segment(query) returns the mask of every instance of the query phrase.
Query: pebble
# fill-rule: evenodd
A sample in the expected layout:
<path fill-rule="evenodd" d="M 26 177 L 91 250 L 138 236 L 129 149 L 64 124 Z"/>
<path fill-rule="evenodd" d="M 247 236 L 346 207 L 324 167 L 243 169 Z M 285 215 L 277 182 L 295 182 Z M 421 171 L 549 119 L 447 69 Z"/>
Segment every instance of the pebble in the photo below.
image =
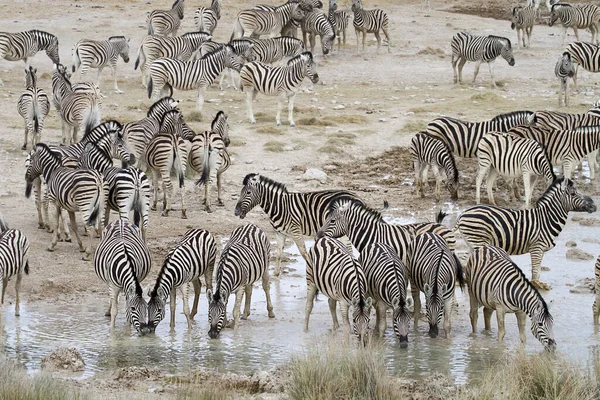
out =
<path fill-rule="evenodd" d="M 577 260 L 586 261 L 591 260 L 595 257 L 594 256 L 579 249 L 569 249 L 566 254 L 566 258 L 570 260 Z"/>
<path fill-rule="evenodd" d="M 574 241 L 567 241 L 566 244 L 567 247 L 577 247 L 577 243 Z"/>
<path fill-rule="evenodd" d="M 381 118 L 380 117 L 379 122 L 385 122 L 388 120 L 385 118 Z"/>
<path fill-rule="evenodd" d="M 302 180 L 310 181 L 311 180 L 316 180 L 320 182 L 321 183 L 326 183 L 328 177 L 326 173 L 323 171 L 319 169 L 313 168 L 308 168 L 305 172 L 301 177 Z"/>
<path fill-rule="evenodd" d="M 338 105 L 332 108 L 335 110 L 341 110 L 345 109 L 345 106 L 340 104 L 341 105 Z"/>

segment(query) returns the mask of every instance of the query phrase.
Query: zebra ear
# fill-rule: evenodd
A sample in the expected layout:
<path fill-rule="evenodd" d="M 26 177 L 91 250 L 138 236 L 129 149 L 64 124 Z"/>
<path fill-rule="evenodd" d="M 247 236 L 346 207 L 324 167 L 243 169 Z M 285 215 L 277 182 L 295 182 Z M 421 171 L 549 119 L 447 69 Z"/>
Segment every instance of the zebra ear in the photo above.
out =
<path fill-rule="evenodd" d="M 430 296 L 432 293 L 432 287 L 427 283 L 425 283 L 424 288 L 424 293 L 426 296 Z"/>
<path fill-rule="evenodd" d="M 373 298 L 369 297 L 365 300 L 365 306 L 366 308 L 370 308 L 372 305 L 372 299 Z"/>
<path fill-rule="evenodd" d="M 406 300 L 406 307 L 409 312 L 413 312 L 414 310 L 414 302 L 412 297 L 407 297 Z"/>
<path fill-rule="evenodd" d="M 392 307 L 395 309 L 399 307 L 400 305 L 400 298 L 396 297 L 392 300 Z"/>
<path fill-rule="evenodd" d="M 353 307 L 357 307 L 359 302 L 359 300 L 355 298 L 353 298 L 351 302 L 351 304 Z"/>

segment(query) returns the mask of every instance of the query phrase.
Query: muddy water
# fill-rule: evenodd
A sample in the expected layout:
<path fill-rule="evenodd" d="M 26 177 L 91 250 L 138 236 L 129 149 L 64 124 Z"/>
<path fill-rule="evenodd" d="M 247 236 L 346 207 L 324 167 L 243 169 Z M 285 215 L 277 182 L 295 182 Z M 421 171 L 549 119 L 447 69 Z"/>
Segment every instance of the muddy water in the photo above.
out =
<path fill-rule="evenodd" d="M 206 296 L 202 294 L 195 326 L 189 331 L 184 317 L 178 307 L 175 330 L 169 328 L 168 316 L 158 327 L 155 335 L 140 337 L 126 330 L 122 303 L 114 332 L 109 331 L 109 319 L 104 317 L 107 298 L 103 296 L 71 305 L 66 304 L 22 303 L 21 318 L 15 318 L 13 306 L 5 305 L 0 333 L 0 338 L 7 352 L 22 362 L 32 371 L 37 371 L 42 357 L 59 346 L 74 346 L 80 350 L 87 365 L 82 377 L 131 365 L 159 366 L 165 373 L 184 373 L 191 368 L 200 366 L 241 373 L 267 369 L 286 361 L 289 357 L 326 336 L 337 335 L 330 332 L 332 325 L 326 300 L 322 295 L 315 304 L 308 334 L 303 332 L 305 297 L 304 266 L 294 246 L 287 250 L 296 256 L 296 261 L 288 266 L 282 279 L 272 279 L 271 290 L 276 319 L 267 319 L 264 294 L 259 286 L 254 288 L 251 319 L 241 322 L 238 331 L 225 329 L 218 340 L 208 339 L 208 330 Z M 410 331 L 408 349 L 399 349 L 389 329 L 385 338 L 388 368 L 393 372 L 408 377 L 418 378 L 435 371 L 448 375 L 458 384 L 477 376 L 486 368 L 514 351 L 519 344 L 515 315 L 508 315 L 506 320 L 507 334 L 504 344 L 498 344 L 495 317 L 492 318 L 492 334 L 483 333 L 483 317 L 480 309 L 479 332 L 471 336 L 467 294 L 457 291 L 458 306 L 453 315 L 451 338 L 429 339 L 426 324 L 422 319 L 417 331 Z M 569 293 L 571 286 L 584 278 L 592 278 L 594 261 L 572 261 L 566 259 L 566 241 L 576 240 L 578 248 L 596 256 L 600 251 L 600 244 L 582 242 L 584 238 L 596 238 L 598 228 L 584 227 L 570 220 L 553 250 L 546 254 L 543 265 L 550 267 L 550 271 L 542 273 L 543 279 L 554 287 L 545 297 L 554 301 L 551 311 L 555 320 L 554 332 L 560 352 L 573 361 L 584 364 L 590 360 L 590 355 L 600 343 L 600 337 L 593 327 L 591 311 L 594 295 Z M 526 350 L 531 353 L 544 351 L 528 329 Z M 529 276 L 530 260 L 528 255 L 514 258 Z M 452 210 L 447 223 L 453 225 L 459 210 Z M 394 219 L 395 223 L 411 222 L 419 215 L 404 219 Z"/>

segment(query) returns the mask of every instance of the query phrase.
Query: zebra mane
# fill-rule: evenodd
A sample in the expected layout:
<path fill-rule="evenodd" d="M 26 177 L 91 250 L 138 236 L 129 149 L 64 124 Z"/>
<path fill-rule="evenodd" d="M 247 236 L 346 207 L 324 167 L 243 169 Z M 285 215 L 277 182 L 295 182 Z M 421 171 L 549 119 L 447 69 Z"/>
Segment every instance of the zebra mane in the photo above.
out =
<path fill-rule="evenodd" d="M 497 115 L 490 120 L 493 123 L 500 123 L 508 121 L 513 120 L 529 117 L 536 114 L 532 111 L 526 110 L 517 110 L 519 111 L 514 111 Z"/>
<path fill-rule="evenodd" d="M 160 286 L 160 283 L 164 277 L 167 265 L 168 265 L 176 247 L 173 247 L 168 253 L 165 258 L 163 265 L 160 271 L 154 286 L 151 292 L 150 293 L 150 297 L 156 297 L 157 295 L 157 291 Z"/>
<path fill-rule="evenodd" d="M 109 159 L 111 161 L 111 165 L 113 164 L 112 162 L 112 158 L 111 154 L 104 149 L 99 146 L 96 142 L 91 141 L 85 144 L 84 150 L 84 152 L 86 148 L 91 147 L 95 148 L 105 159 Z"/>
<path fill-rule="evenodd" d="M 377 244 L 382 247 L 385 252 L 388 253 L 389 257 L 393 260 L 394 264 L 392 267 L 394 274 L 394 278 L 399 289 L 402 287 L 400 281 L 400 276 L 395 264 L 399 261 L 400 263 L 400 269 L 406 270 L 404 265 L 400 257 L 394 252 L 389 252 L 389 245 L 385 245 L 382 243 Z M 405 291 L 405 296 L 399 295 L 399 306 L 402 310 L 406 303 L 405 304 L 406 288 Z"/>
<path fill-rule="evenodd" d="M 220 289 L 223 277 L 223 260 L 225 260 L 228 254 L 230 247 L 226 245 L 222 252 L 217 269 L 216 283 L 213 289 L 213 298 L 209 301 L 219 301 L 221 298 Z M 223 299 L 226 300 L 228 299 Z"/>
<path fill-rule="evenodd" d="M 493 39 L 499 41 L 505 41 L 509 49 L 512 47 L 512 44 L 509 38 L 493 35 L 488 35 L 489 40 L 490 39 Z"/>
<path fill-rule="evenodd" d="M 551 161 L 546 147 L 540 143 L 541 144 L 539 144 L 541 148 L 545 159 L 548 163 L 550 166 L 550 170 L 552 174 L 553 180 L 553 182 L 557 179 L 553 169 Z"/>
<path fill-rule="evenodd" d="M 163 115 L 160 122 L 161 126 L 167 117 L 168 116 L 172 114 L 180 114 L 180 111 L 177 109 L 172 109 L 167 111 L 163 114 Z"/>
<path fill-rule="evenodd" d="M 119 133 L 119 137 L 122 137 L 122 125 L 119 121 L 113 120 L 108 120 L 90 129 L 86 125 L 86 130 L 81 140 L 83 142 L 85 138 L 87 143 L 90 139 L 97 130 L 105 129 L 108 133 L 116 129 Z M 111 125 L 116 125 L 114 127 Z"/>
<path fill-rule="evenodd" d="M 112 36 L 108 38 L 108 41 L 115 40 L 125 40 L 125 36 Z"/>
<path fill-rule="evenodd" d="M 312 63 L 313 59 L 313 54 L 310 52 L 304 52 L 294 57 L 289 60 L 288 60 L 287 64 L 288 66 L 292 65 L 300 60 L 302 56 L 307 56 Z"/>
<path fill-rule="evenodd" d="M 553 196 L 558 190 L 561 185 L 565 179 L 567 180 L 567 186 L 573 186 L 573 180 L 568 179 L 564 178 L 559 178 L 554 180 L 548 187 L 544 193 L 540 197 L 537 201 L 536 207 L 546 203 L 550 202 Z"/>
<path fill-rule="evenodd" d="M 35 74 L 35 72 L 31 64 L 26 72 L 30 77 L 31 81 L 31 86 L 34 88 L 38 87 L 37 86 L 37 78 Z"/>
<path fill-rule="evenodd" d="M 572 5 L 567 3 L 556 3 L 551 6 L 551 13 L 555 11 L 555 8 L 566 7 L 572 7 Z"/>
<path fill-rule="evenodd" d="M 363 294 L 364 293 L 366 293 L 366 287 L 363 286 L 364 281 L 360 278 L 358 262 L 352 255 L 350 252 L 350 257 L 351 257 L 354 269 L 354 271 L 357 282 L 359 293 L 359 300 L 358 305 L 361 310 L 364 308 L 365 304 L 365 300 Z"/>
<path fill-rule="evenodd" d="M 175 0 L 175 2 L 173 4 L 171 9 L 174 9 L 180 2 L 182 3 L 185 1 L 183 0 Z"/>
<path fill-rule="evenodd" d="M 443 252 L 441 250 L 440 253 L 435 271 L 435 278 L 432 287 L 432 294 L 437 294 L 439 291 L 438 281 L 439 275 L 440 266 L 442 261 L 443 256 Z"/>
<path fill-rule="evenodd" d="M 334 196 L 330 201 L 330 209 L 336 206 L 339 202 L 344 201 L 348 201 L 352 205 L 358 208 L 360 212 L 371 218 L 376 222 L 386 223 L 385 222 L 380 212 L 367 206 L 360 200 L 355 198 L 349 197 L 347 193 L 339 193 Z"/>
<path fill-rule="evenodd" d="M 248 183 L 251 178 L 258 176 L 259 180 L 262 185 L 274 190 L 284 193 L 288 193 L 286 185 L 259 174 L 254 173 L 250 173 L 244 178 L 243 183 L 244 187 Z"/>
<path fill-rule="evenodd" d="M 161 106 L 163 105 L 161 104 L 167 103 L 169 104 L 177 101 L 172 98 L 173 97 L 167 96 L 158 100 L 151 105 L 147 113 L 148 118 L 151 115 L 155 109 Z"/>
<path fill-rule="evenodd" d="M 224 115 L 226 119 L 226 116 L 224 112 L 225 111 L 219 110 L 212 122 L 211 123 L 211 130 L 214 130 L 214 127 L 221 117 L 222 118 Z"/>
<path fill-rule="evenodd" d="M 36 29 L 35 29 L 28 31 L 37 36 L 44 36 L 47 38 L 54 40 L 58 40 L 56 36 L 52 34 L 45 31 L 38 30 Z"/>
<path fill-rule="evenodd" d="M 459 179 L 459 174 L 455 159 L 455 158 L 452 151 L 446 142 L 437 137 L 434 136 L 425 131 L 422 131 L 421 134 L 425 135 L 433 140 L 440 143 L 445 149 L 449 155 L 449 157 L 452 167 L 455 172 L 453 179 L 452 179 L 454 183 L 458 183 Z M 440 212 L 442 212 L 441 209 Z"/>
<path fill-rule="evenodd" d="M 229 48 L 233 53 L 234 51 L 234 50 L 232 46 L 228 44 L 223 44 L 221 45 L 215 49 L 205 54 L 201 59 L 206 59 L 212 56 L 213 56 L 227 48 Z"/>
<path fill-rule="evenodd" d="M 531 288 L 542 305 L 543 313 L 544 316 L 550 316 L 549 311 L 547 304 L 545 300 L 538 290 L 531 282 L 526 276 L 519 266 L 513 261 L 509 257 L 509 259 L 517 273 L 520 276 L 527 286 Z"/>

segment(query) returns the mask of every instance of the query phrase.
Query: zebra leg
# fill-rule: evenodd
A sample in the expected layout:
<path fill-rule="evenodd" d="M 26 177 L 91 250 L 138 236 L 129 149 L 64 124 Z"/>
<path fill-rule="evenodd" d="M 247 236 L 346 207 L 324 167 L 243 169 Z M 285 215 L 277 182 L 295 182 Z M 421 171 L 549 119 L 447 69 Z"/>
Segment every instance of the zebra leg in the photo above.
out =
<path fill-rule="evenodd" d="M 506 332 L 505 329 L 505 310 L 501 307 L 500 307 L 496 309 L 497 322 L 498 326 L 498 342 L 502 343 Z"/>
<path fill-rule="evenodd" d="M 110 325 L 111 329 L 114 329 L 115 325 L 116 318 L 118 310 L 118 299 L 120 290 L 110 285 L 109 287 L 110 307 L 110 311 L 111 323 Z"/>
<path fill-rule="evenodd" d="M 567 27 L 565 26 L 563 26 L 562 42 L 562 46 L 564 46 L 565 42 L 565 40 L 567 32 Z"/>
<path fill-rule="evenodd" d="M 314 304 L 314 297 L 316 296 L 317 290 L 316 286 L 314 284 L 310 283 L 307 286 L 307 298 L 305 308 L 305 315 L 304 332 L 308 331 L 309 322 L 309 318 L 313 308 Z"/>
<path fill-rule="evenodd" d="M 375 32 L 374 31 L 375 38 L 376 36 L 377 44 L 377 52 L 381 51 L 380 50 L 381 44 L 381 38 L 379 32 L 379 31 Z"/>
<path fill-rule="evenodd" d="M 458 77 L 457 68 L 457 64 L 460 59 L 461 58 L 457 57 L 455 59 L 455 55 L 453 53 L 451 60 L 451 62 L 453 70 L 454 78 L 453 76 L 453 81 L 455 84 L 458 83 Z"/>
<path fill-rule="evenodd" d="M 424 196 L 424 191 L 422 178 L 422 164 L 419 160 L 415 160 L 414 162 L 415 180 L 416 190 L 418 195 L 423 198 Z"/>
<path fill-rule="evenodd" d="M 296 93 L 292 92 L 288 97 L 288 118 L 290 125 L 290 127 L 295 127 L 296 125 L 293 119 L 293 115 L 294 103 Z"/>
<path fill-rule="evenodd" d="M 198 90 L 198 97 L 197 101 L 198 111 L 202 111 L 203 106 L 204 102 L 205 88 L 202 86 L 200 86 Z"/>
<path fill-rule="evenodd" d="M 154 194 L 153 202 L 150 208 L 152 211 L 156 211 L 157 209 L 158 193 L 158 173 L 152 169 L 151 173 L 153 194 Z"/>
<path fill-rule="evenodd" d="M 48 251 L 52 252 L 55 248 L 58 241 L 58 234 L 59 218 L 61 210 L 61 209 L 59 205 L 55 203 L 56 210 L 54 218 L 53 229 L 53 235 L 50 247 L 49 246 Z"/>
<path fill-rule="evenodd" d="M 476 63 L 474 72 L 474 76 L 473 79 L 472 84 L 475 84 L 476 79 L 479 72 L 479 69 L 482 62 L 482 60 L 478 60 Z"/>
<path fill-rule="evenodd" d="M 491 317 L 494 310 L 490 308 L 484 307 L 483 311 L 484 317 L 484 329 L 489 332 L 491 329 Z"/>
<path fill-rule="evenodd" d="M 192 282 L 194 290 L 194 298 L 191 312 L 189 316 L 189 320 L 193 320 L 197 312 L 200 294 L 201 294 L 201 286 L 202 286 L 201 282 L 199 278 L 192 280 Z M 208 284 L 207 282 L 207 289 L 209 289 Z"/>
<path fill-rule="evenodd" d="M 221 179 L 223 171 L 218 171 L 217 174 L 217 195 L 218 193 L 217 201 L 217 205 L 222 207 L 223 205 L 224 207 L 224 202 L 223 202 L 221 194 L 222 184 L 222 179 Z"/>
<path fill-rule="evenodd" d="M 340 302 L 340 309 L 342 320 L 346 334 L 350 333 L 351 329 L 349 321 L 349 306 L 348 304 L 344 302 Z"/>
<path fill-rule="evenodd" d="M 588 165 L 590 173 L 590 179 L 594 181 L 595 175 L 595 171 L 596 157 L 598 152 L 599 151 L 595 150 L 593 151 L 587 155 Z"/>
<path fill-rule="evenodd" d="M 446 336 L 447 340 L 448 339 L 450 338 L 451 324 L 451 317 L 453 306 L 454 301 L 453 297 L 450 297 L 449 299 L 445 301 L 444 308 L 444 329 Z"/>
<path fill-rule="evenodd" d="M 120 94 L 124 93 L 123 91 L 118 88 L 116 73 L 117 69 L 116 62 L 114 66 L 111 66 L 112 70 L 113 77 L 114 83 L 114 87 L 115 93 Z"/>
<path fill-rule="evenodd" d="M 383 337 L 385 333 L 387 323 L 386 316 L 386 309 L 387 309 L 386 305 L 382 302 L 380 302 L 376 307 L 376 329 L 380 337 Z"/>
<path fill-rule="evenodd" d="M 86 249 L 84 249 L 82 241 L 78 233 L 77 224 L 75 214 L 75 213 L 70 211 L 68 212 L 70 223 L 70 227 L 69 227 L 72 235 L 76 238 L 79 248 L 80 253 L 85 251 L 87 253 Z M 91 240 L 92 236 L 90 235 L 89 234 L 90 242 L 90 248 L 91 246 Z"/>
<path fill-rule="evenodd" d="M 567 77 L 565 78 L 564 79 L 564 89 L 563 87 L 564 95 L 564 103 L 567 108 L 569 105 L 569 101 L 568 82 L 568 77 Z"/>
<path fill-rule="evenodd" d="M 295 242 L 300 253 L 306 262 L 308 262 L 308 255 L 303 237 L 302 236 L 293 234 L 292 237 L 293 241 Z"/>
<path fill-rule="evenodd" d="M 98 67 L 97 80 L 96 86 L 100 87 L 100 79 L 103 68 L 104 67 Z"/>
<path fill-rule="evenodd" d="M 251 312 L 250 307 L 251 300 L 253 289 L 253 284 L 249 284 L 245 286 L 245 300 L 244 311 L 241 316 L 241 319 L 246 320 L 249 316 Z"/>
<path fill-rule="evenodd" d="M 4 302 L 4 299 L 6 290 L 8 283 L 8 278 L 2 280 L 2 287 L 1 304 L 5 303 Z"/>
<path fill-rule="evenodd" d="M 438 168 L 436 165 L 433 165 L 432 168 L 434 176 L 436 181 L 435 194 L 435 198 L 437 202 L 439 202 L 441 197 L 441 190 L 442 178 Z"/>
<path fill-rule="evenodd" d="M 283 107 L 283 102 L 286 95 L 285 92 L 283 92 L 278 95 L 277 109 L 276 118 L 276 126 L 280 126 L 281 124 L 281 119 L 280 119 L 282 107 Z"/>
<path fill-rule="evenodd" d="M 388 46 L 387 45 L 388 51 L 388 53 L 391 53 L 391 46 L 390 37 L 386 28 L 384 27 L 382 27 L 382 32 L 384 33 Z"/>
<path fill-rule="evenodd" d="M 355 28 L 356 38 L 356 51 L 358 54 L 359 50 L 359 35 L 360 31 L 359 30 Z"/>
<path fill-rule="evenodd" d="M 459 63 L 458 65 L 458 69 L 459 83 L 463 84 L 461 83 L 463 82 L 462 75 L 462 71 L 465 64 L 467 60 L 465 58 L 461 58 Z"/>
<path fill-rule="evenodd" d="M 497 86 L 495 82 L 494 74 L 494 70 L 495 60 L 493 60 L 488 62 L 488 66 L 491 77 L 492 84 L 492 88 L 497 88 Z"/>
<path fill-rule="evenodd" d="M 471 288 L 469 286 L 468 290 L 470 306 L 470 310 L 469 315 L 471 323 L 472 331 L 474 335 L 477 331 L 477 326 L 478 312 L 479 304 L 475 296 L 472 292 Z"/>
<path fill-rule="evenodd" d="M 35 192 L 35 202 L 38 218 L 38 229 L 44 229 L 49 227 L 44 221 L 44 217 L 42 207 L 42 194 L 41 177 L 39 177 L 34 180 L 33 184 Z M 47 211 L 48 213 L 47 206 L 45 210 L 46 215 L 45 216 L 47 222 L 48 220 Z"/>
<path fill-rule="evenodd" d="M 531 283 L 537 288 L 541 290 L 550 290 L 551 288 L 549 285 L 541 281 L 540 282 L 540 277 L 541 263 L 544 255 L 544 251 L 537 247 L 530 249 L 532 267 L 532 276 Z"/>
<path fill-rule="evenodd" d="M 420 317 L 421 307 L 420 292 L 413 283 L 412 281 L 411 284 L 411 293 L 413 298 L 414 308 L 413 314 L 414 322 L 414 329 L 417 330 L 418 326 L 418 322 Z"/>
<path fill-rule="evenodd" d="M 363 30 L 362 33 L 362 50 L 364 53 L 365 49 L 366 33 L 367 33 L 366 30 Z"/>
<path fill-rule="evenodd" d="M 530 210 L 531 206 L 531 199 L 532 195 L 533 185 L 535 182 L 534 177 L 529 173 L 531 172 L 524 172 L 523 175 L 523 180 L 525 196 L 525 208 Z M 515 181 L 515 196 L 517 196 L 518 195 L 517 191 L 517 187 L 516 178 Z M 532 184 L 532 180 L 533 178 L 533 182 Z"/>
<path fill-rule="evenodd" d="M 579 42 L 580 40 L 578 35 L 578 31 L 577 27 L 574 26 L 573 29 L 576 37 L 576 41 Z"/>
<path fill-rule="evenodd" d="M 485 166 L 480 163 L 478 167 L 478 171 L 476 179 L 476 204 L 480 204 L 481 203 L 480 199 L 481 185 L 486 174 L 487 174 L 489 166 Z M 489 197 L 489 192 L 488 194 L 488 199 Z"/>
<path fill-rule="evenodd" d="M 336 311 L 337 302 L 335 299 L 329 298 L 328 303 L 330 311 L 332 317 L 333 327 L 333 331 L 339 329 L 339 322 L 337 316 L 337 309 Z"/>
<path fill-rule="evenodd" d="M 169 296 L 170 300 L 170 327 L 172 330 L 175 326 L 176 303 L 176 289 L 173 287 L 171 291 Z"/>
<path fill-rule="evenodd" d="M 24 143 L 22 147 L 21 148 L 22 150 L 26 150 L 27 149 L 28 135 L 30 129 L 29 124 L 27 121 L 25 126 L 24 133 Z M 33 134 L 32 135 L 33 137 Z"/>
<path fill-rule="evenodd" d="M 163 187 L 163 211 L 162 216 L 168 216 L 168 214 L 171 209 L 171 202 L 173 191 L 173 186 L 171 180 L 169 171 L 167 171 L 162 175 Z"/>
<path fill-rule="evenodd" d="M 180 289 L 182 297 L 183 305 L 183 312 L 186 318 L 188 326 L 188 329 L 192 329 L 192 321 L 189 306 L 189 298 L 188 300 L 189 292 L 189 283 L 187 283 L 182 285 Z"/>
<path fill-rule="evenodd" d="M 274 273 L 276 277 L 280 275 L 281 267 L 281 261 L 285 244 L 285 235 L 280 232 L 276 232 L 277 250 L 277 257 L 275 269 Z"/>
<path fill-rule="evenodd" d="M 239 322 L 240 316 L 240 314 L 241 304 L 244 292 L 244 287 L 242 286 L 236 291 L 235 298 L 235 302 L 233 310 L 233 318 L 231 322 L 227 326 L 236 330 Z"/>
<path fill-rule="evenodd" d="M 17 273 L 15 285 L 15 291 L 16 295 L 15 302 L 15 316 L 18 317 L 20 316 L 20 301 L 19 294 L 22 276 L 21 270 L 17 272 Z"/>
<path fill-rule="evenodd" d="M 563 104 L 563 95 L 564 93 L 565 101 L 565 107 L 566 105 L 566 99 L 565 86 L 566 80 L 565 78 L 561 78 L 560 81 L 561 85 L 560 86 L 558 100 L 558 107 L 561 107 Z"/>
<path fill-rule="evenodd" d="M 525 313 L 521 311 L 517 312 L 516 311 L 516 315 L 519 332 L 520 338 L 521 343 L 524 345 L 526 344 L 526 317 L 527 317 Z"/>
<path fill-rule="evenodd" d="M 498 175 L 498 173 L 496 169 L 492 168 L 490 168 L 487 178 L 486 184 L 486 188 L 488 197 L 488 202 L 493 205 L 496 205 L 493 194 L 493 188 Z"/>
<path fill-rule="evenodd" d="M 109 317 L 111 316 L 112 302 L 112 301 L 109 297 L 109 302 L 107 310 L 105 312 L 105 317 Z M 109 288 L 109 294 L 110 292 L 110 286 Z"/>
<path fill-rule="evenodd" d="M 267 304 L 268 317 L 274 319 L 275 315 L 273 311 L 273 306 L 271 300 L 270 291 L 270 287 L 268 267 L 267 267 L 263 273 L 262 280 L 262 287 L 265 293 Z"/>
<path fill-rule="evenodd" d="M 247 90 L 246 96 L 247 116 L 251 124 L 256 124 L 256 120 L 255 120 L 252 108 L 252 103 L 254 96 L 254 92 L 257 90 L 254 88 Z"/>

